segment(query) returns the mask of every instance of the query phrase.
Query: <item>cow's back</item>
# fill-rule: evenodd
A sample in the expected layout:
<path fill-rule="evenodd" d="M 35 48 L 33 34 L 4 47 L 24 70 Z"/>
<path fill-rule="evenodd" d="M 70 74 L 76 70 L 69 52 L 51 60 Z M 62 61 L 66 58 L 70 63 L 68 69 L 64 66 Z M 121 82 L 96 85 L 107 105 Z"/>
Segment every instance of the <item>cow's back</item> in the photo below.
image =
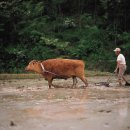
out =
<path fill-rule="evenodd" d="M 59 75 L 60 77 L 60 75 L 68 77 L 76 76 L 84 74 L 84 68 L 85 66 L 83 61 L 82 60 L 78 60 L 64 59 L 50 59 L 46 60 L 42 62 L 45 68 L 45 70 L 52 72 Z"/>

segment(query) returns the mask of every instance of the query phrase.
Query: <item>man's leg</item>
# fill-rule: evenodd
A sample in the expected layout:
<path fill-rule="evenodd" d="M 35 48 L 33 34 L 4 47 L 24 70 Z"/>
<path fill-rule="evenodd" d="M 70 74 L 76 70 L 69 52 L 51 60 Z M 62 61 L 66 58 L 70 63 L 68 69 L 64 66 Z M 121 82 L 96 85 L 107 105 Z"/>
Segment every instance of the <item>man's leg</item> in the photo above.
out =
<path fill-rule="evenodd" d="M 124 74 L 126 70 L 126 66 L 125 65 L 121 65 L 123 66 L 119 67 L 119 71 L 118 76 L 119 85 L 122 86 L 122 81 L 123 79 L 126 83 L 127 82 L 125 77 Z"/>

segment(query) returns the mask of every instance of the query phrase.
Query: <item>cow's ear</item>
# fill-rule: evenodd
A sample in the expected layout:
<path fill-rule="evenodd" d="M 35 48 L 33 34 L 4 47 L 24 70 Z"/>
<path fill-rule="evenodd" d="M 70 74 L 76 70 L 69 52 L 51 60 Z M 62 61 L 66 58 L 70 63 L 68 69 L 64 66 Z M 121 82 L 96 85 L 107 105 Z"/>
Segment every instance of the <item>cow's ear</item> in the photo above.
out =
<path fill-rule="evenodd" d="M 43 61 L 37 61 L 37 63 L 41 63 Z"/>
<path fill-rule="evenodd" d="M 36 60 L 32 60 L 32 63 L 33 65 L 38 62 Z"/>
<path fill-rule="evenodd" d="M 33 60 L 28 64 L 30 64 L 34 65 L 36 61 L 34 60 Z"/>
<path fill-rule="evenodd" d="M 37 64 L 37 61 L 36 61 L 32 63 L 34 64 L 33 65 Z"/>

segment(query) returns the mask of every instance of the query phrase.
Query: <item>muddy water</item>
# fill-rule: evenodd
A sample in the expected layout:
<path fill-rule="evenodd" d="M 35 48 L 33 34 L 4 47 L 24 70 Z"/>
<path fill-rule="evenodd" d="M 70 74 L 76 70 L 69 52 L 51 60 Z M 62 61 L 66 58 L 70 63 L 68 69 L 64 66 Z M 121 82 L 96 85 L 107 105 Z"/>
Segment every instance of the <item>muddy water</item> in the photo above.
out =
<path fill-rule="evenodd" d="M 89 83 L 89 87 L 83 90 L 82 87 L 79 87 L 75 89 L 68 88 L 72 85 L 71 79 L 65 81 L 63 80 L 55 80 L 54 84 L 65 88 L 58 88 L 48 89 L 47 82 L 42 79 L 36 79 L 14 80 L 1 80 L 0 83 L 0 130 L 60 130 L 130 130 L 130 87 L 118 87 L 116 80 L 112 80 L 111 87 L 99 86 L 95 86 L 94 82 L 105 81 L 109 78 L 107 77 L 89 77 L 88 79 Z M 84 85 L 79 79 L 78 86 Z"/>

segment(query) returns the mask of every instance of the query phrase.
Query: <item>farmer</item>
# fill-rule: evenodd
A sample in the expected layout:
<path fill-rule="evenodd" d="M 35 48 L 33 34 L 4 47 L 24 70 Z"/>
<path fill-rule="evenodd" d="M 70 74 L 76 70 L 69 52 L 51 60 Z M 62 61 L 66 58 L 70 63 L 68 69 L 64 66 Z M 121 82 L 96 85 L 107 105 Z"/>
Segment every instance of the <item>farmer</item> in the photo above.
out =
<path fill-rule="evenodd" d="M 117 61 L 116 70 L 115 68 L 114 73 L 117 73 L 118 75 L 118 81 L 120 86 L 122 86 L 122 80 L 124 80 L 125 82 L 125 86 L 128 82 L 126 80 L 126 77 L 125 79 L 124 74 L 126 70 L 126 62 L 125 58 L 123 54 L 121 54 L 121 49 L 120 48 L 116 48 L 114 51 L 117 56 Z"/>

